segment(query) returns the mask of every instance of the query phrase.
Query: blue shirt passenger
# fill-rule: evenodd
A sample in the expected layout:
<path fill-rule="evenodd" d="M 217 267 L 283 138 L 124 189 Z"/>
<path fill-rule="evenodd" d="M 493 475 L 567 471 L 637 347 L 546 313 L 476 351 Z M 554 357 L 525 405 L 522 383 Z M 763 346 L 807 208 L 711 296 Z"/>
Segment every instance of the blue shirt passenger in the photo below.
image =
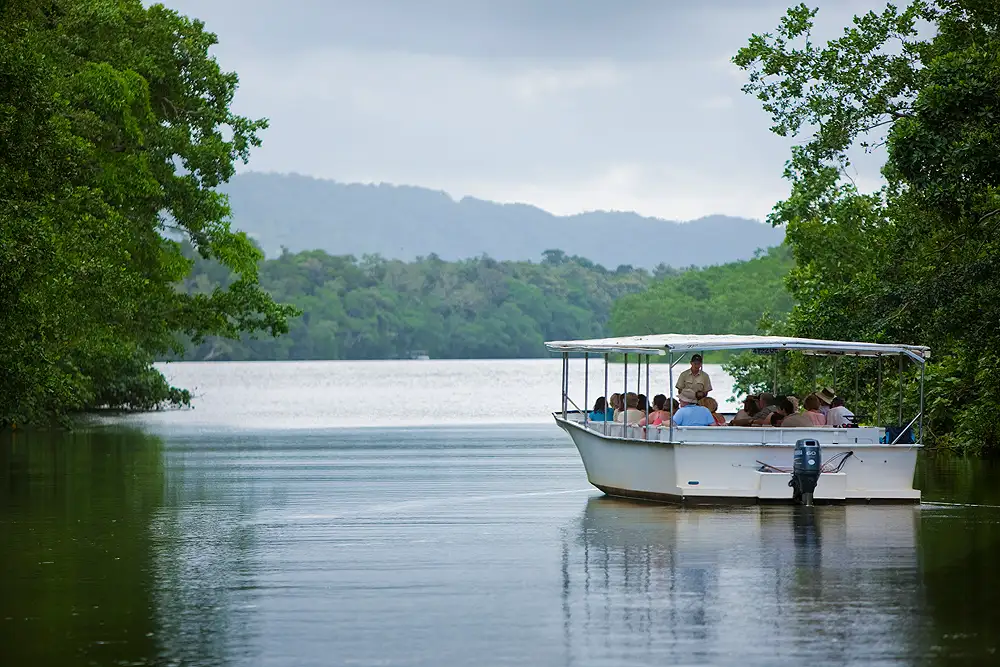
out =
<path fill-rule="evenodd" d="M 614 421 L 614 409 L 608 406 L 605 398 L 603 396 L 596 399 L 593 410 L 590 412 L 588 417 L 590 421 Z"/>
<path fill-rule="evenodd" d="M 593 411 L 589 413 L 589 420 L 598 422 L 609 421 L 609 422 L 614 421 L 614 411 L 612 408 L 608 408 L 604 411 Z"/>
<path fill-rule="evenodd" d="M 697 399 L 693 390 L 685 388 L 680 394 L 680 402 L 681 406 L 674 414 L 673 421 L 676 426 L 715 426 L 715 420 L 710 410 L 697 404 Z"/>

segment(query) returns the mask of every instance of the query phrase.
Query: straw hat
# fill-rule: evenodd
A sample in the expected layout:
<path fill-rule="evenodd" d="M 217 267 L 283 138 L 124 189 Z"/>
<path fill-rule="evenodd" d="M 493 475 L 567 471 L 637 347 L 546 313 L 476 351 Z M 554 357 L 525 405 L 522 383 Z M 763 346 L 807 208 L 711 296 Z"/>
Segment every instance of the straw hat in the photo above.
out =
<path fill-rule="evenodd" d="M 690 404 L 697 404 L 698 400 L 696 393 L 693 389 L 685 388 L 680 392 L 678 397 L 680 402 Z"/>
<path fill-rule="evenodd" d="M 832 388 L 828 387 L 824 387 L 821 391 L 816 393 L 816 395 L 821 401 L 827 405 L 830 405 L 836 396 L 836 394 Z"/>

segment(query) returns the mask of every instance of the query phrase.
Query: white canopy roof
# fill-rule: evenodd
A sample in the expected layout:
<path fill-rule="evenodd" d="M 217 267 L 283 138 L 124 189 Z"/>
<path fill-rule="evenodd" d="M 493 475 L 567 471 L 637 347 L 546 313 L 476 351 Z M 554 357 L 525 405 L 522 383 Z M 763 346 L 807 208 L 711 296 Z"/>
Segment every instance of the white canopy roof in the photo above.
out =
<path fill-rule="evenodd" d="M 552 351 L 565 351 L 613 353 L 665 354 L 668 350 L 678 352 L 720 350 L 796 350 L 814 354 L 862 356 L 904 355 L 920 362 L 930 357 L 929 347 L 897 344 L 885 344 L 772 336 L 655 334 L 651 335 L 585 340 L 551 341 L 544 343 Z"/>

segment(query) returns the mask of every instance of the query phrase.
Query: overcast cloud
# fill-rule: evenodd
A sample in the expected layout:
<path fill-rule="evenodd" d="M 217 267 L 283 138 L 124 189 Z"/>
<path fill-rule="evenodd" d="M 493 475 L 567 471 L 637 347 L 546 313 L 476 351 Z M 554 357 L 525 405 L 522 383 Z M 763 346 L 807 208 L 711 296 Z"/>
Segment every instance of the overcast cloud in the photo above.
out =
<path fill-rule="evenodd" d="M 755 100 L 741 93 L 742 73 L 728 61 L 752 32 L 771 31 L 791 0 L 712 0 L 707 2 L 655 0 L 168 0 L 165 4 L 203 21 L 221 38 L 216 53 L 224 68 L 237 71 L 242 81 L 235 108 L 243 114 L 271 119 L 263 147 L 254 153 L 249 168 L 258 171 L 295 172 L 347 182 L 383 182 L 418 185 L 491 200 L 530 203 L 560 214 L 597 209 L 629 210 L 680 221 L 716 213 L 762 218 L 788 188 L 780 178 L 788 144 L 768 132 L 769 121 Z M 852 15 L 880 5 L 864 0 L 823 1 L 821 26 L 837 33 Z"/>

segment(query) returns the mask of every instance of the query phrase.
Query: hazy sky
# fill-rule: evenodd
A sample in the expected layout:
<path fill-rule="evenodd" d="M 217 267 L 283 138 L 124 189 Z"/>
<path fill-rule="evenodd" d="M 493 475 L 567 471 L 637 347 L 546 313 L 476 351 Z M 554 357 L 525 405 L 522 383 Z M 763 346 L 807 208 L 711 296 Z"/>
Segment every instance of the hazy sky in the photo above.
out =
<path fill-rule="evenodd" d="M 238 112 L 272 121 L 248 168 L 260 171 L 295 172 L 344 181 L 414 184 L 492 200 L 528 202 L 561 214 L 597 209 L 635 210 L 643 214 L 683 220 L 718 213 L 762 218 L 788 188 L 780 177 L 788 145 L 768 131 L 770 123 L 756 101 L 740 92 L 743 74 L 728 61 L 751 33 L 772 30 L 791 0 L 168 0 L 165 4 L 204 21 L 221 38 L 216 53 L 224 68 L 238 71 L 242 85 L 235 101 Z M 880 5 L 871 0 L 827 0 L 821 3 L 821 26 L 839 32 L 852 15 Z"/>

